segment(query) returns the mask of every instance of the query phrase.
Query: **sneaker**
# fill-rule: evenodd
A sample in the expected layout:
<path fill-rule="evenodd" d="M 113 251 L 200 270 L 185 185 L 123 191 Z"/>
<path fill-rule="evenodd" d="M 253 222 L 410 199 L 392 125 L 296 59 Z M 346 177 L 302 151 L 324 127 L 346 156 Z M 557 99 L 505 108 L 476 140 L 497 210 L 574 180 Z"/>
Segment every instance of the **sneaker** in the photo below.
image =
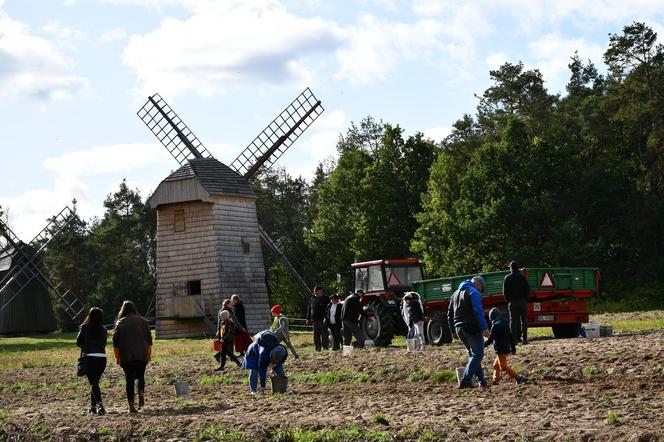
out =
<path fill-rule="evenodd" d="M 88 414 L 97 414 L 97 410 L 95 406 L 91 406 L 87 411 Z"/>
<path fill-rule="evenodd" d="M 98 415 L 101 416 L 105 415 L 106 413 L 106 412 L 103 406 L 100 406 L 97 412 Z"/>
<path fill-rule="evenodd" d="M 527 379 L 523 376 L 522 375 L 518 375 L 515 379 L 516 384 L 519 385 L 523 384 L 525 383 Z"/>
<path fill-rule="evenodd" d="M 491 384 L 490 380 L 489 382 L 485 381 L 486 382 L 481 382 L 479 383 L 479 387 L 482 389 L 486 389 L 490 388 Z"/>
<path fill-rule="evenodd" d="M 459 389 L 473 388 L 471 383 L 465 382 L 461 382 L 459 385 Z"/>

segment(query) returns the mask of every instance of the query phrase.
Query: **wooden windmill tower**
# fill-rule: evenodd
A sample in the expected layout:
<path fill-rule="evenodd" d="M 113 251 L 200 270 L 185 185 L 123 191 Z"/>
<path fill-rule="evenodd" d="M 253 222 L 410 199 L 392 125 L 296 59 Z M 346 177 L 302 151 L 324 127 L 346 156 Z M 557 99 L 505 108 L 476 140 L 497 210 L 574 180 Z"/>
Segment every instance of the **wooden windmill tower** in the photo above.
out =
<path fill-rule="evenodd" d="M 84 311 L 84 306 L 74 294 L 61 288 L 61 283 L 56 285 L 48 277 L 42 261 L 43 254 L 56 240 L 73 219 L 74 213 L 66 206 L 27 244 L 21 241 L 4 222 L 0 221 L 0 293 L 0 334 L 10 334 L 53 331 L 57 328 L 49 293 L 53 294 L 71 319 L 75 319 Z"/>
<path fill-rule="evenodd" d="M 181 166 L 161 182 L 149 200 L 151 207 L 157 210 L 157 291 L 156 295 L 157 337 L 164 338 L 196 336 L 210 331 L 211 323 L 223 300 L 236 292 L 244 299 L 248 326 L 254 332 L 269 326 L 269 306 L 260 238 L 282 260 L 303 289 L 309 291 L 305 283 L 258 222 L 256 212 L 256 197 L 248 180 L 259 174 L 262 166 L 271 166 L 315 120 L 324 109 L 308 87 L 259 134 L 241 154 L 228 166 L 213 158 L 202 143 L 159 95 L 151 96 L 138 112 L 139 116 Z"/>

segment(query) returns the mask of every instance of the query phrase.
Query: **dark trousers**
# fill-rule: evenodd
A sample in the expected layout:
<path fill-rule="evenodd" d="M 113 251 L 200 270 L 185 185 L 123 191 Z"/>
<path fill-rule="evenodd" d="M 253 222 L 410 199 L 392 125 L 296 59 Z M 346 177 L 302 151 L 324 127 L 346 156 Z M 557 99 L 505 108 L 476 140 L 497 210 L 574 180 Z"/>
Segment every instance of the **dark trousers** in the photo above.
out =
<path fill-rule="evenodd" d="M 522 305 L 511 303 L 509 305 L 510 329 L 515 340 L 516 341 L 527 342 L 527 330 L 528 326 L 527 321 L 527 304 Z"/>
<path fill-rule="evenodd" d="M 227 356 L 234 362 L 239 366 L 241 363 L 238 358 L 234 355 L 233 351 L 233 347 L 234 341 L 222 341 L 222 345 L 220 361 L 220 368 L 225 366 Z"/>
<path fill-rule="evenodd" d="M 103 357 L 86 356 L 87 373 L 86 375 L 92 390 L 90 394 L 91 402 L 91 407 L 95 407 L 97 404 L 102 404 L 102 397 L 99 382 L 102 375 L 105 370 L 107 359 Z"/>
<path fill-rule="evenodd" d="M 148 362 L 138 361 L 129 361 L 131 362 L 122 363 L 121 366 L 125 374 L 127 399 L 132 404 L 134 400 L 134 385 L 136 380 L 138 380 L 138 389 L 139 393 L 145 391 L 145 370 Z"/>
<path fill-rule="evenodd" d="M 364 347 L 364 336 L 360 328 L 359 324 L 355 321 L 347 320 L 343 320 L 343 343 L 348 346 L 351 345 L 352 337 L 355 336 L 356 342 L 358 347 Z"/>
<path fill-rule="evenodd" d="M 329 345 L 328 329 L 323 320 L 313 320 L 313 331 L 314 343 L 316 351 L 320 351 L 322 347 L 323 348 L 327 349 Z"/>
<path fill-rule="evenodd" d="M 340 350 L 341 348 L 342 341 L 341 328 L 341 323 L 336 322 L 338 323 L 333 324 L 329 324 L 329 329 L 332 335 L 333 341 L 333 345 L 332 349 L 335 350 Z"/>

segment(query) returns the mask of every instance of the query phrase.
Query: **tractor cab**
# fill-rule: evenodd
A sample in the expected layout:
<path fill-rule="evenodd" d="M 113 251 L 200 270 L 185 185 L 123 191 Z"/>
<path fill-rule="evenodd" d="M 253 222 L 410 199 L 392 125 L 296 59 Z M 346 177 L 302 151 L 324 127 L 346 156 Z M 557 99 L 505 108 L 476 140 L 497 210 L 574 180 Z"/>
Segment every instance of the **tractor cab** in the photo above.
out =
<path fill-rule="evenodd" d="M 382 346 L 389 345 L 394 334 L 405 334 L 406 326 L 401 316 L 401 299 L 404 293 L 411 290 L 413 282 L 423 280 L 423 261 L 415 259 L 391 259 L 389 260 L 377 260 L 352 264 L 354 290 L 361 290 L 365 293 L 360 300 L 365 307 L 366 314 L 363 318 L 361 327 L 368 339 L 373 341 L 375 345 Z"/>

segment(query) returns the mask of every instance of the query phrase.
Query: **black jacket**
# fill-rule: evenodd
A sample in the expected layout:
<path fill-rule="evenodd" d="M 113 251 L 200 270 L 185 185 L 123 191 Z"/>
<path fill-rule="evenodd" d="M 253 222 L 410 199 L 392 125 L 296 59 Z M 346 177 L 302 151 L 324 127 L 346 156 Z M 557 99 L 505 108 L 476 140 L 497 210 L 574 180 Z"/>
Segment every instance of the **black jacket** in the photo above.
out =
<path fill-rule="evenodd" d="M 335 325 L 340 325 L 342 320 L 342 312 L 343 306 L 340 302 L 336 304 L 335 317 Z M 331 322 L 330 311 L 331 313 L 331 308 L 333 304 L 331 302 L 327 305 L 325 317 L 325 321 L 327 325 L 332 325 Z"/>
<path fill-rule="evenodd" d="M 473 311 L 469 290 L 465 289 L 458 289 L 453 295 L 449 302 L 448 311 L 448 324 L 451 332 L 456 334 L 455 327 L 459 325 L 463 326 L 465 331 L 472 334 L 479 333 L 481 330 L 479 322 L 477 320 Z"/>
<path fill-rule="evenodd" d="M 496 354 L 500 355 L 514 353 L 516 350 L 515 340 L 510 330 L 506 320 L 502 319 L 495 320 L 491 328 L 490 336 L 484 345 L 487 347 L 493 343 Z"/>
<path fill-rule="evenodd" d="M 356 294 L 350 294 L 345 300 L 342 309 L 342 319 L 354 322 L 358 322 L 363 312 L 363 308 L 360 301 L 360 297 Z"/>
<path fill-rule="evenodd" d="M 420 304 L 418 300 L 413 300 L 410 305 L 409 314 L 409 326 L 412 327 L 416 323 L 424 320 L 424 315 Z"/>
<path fill-rule="evenodd" d="M 325 319 L 326 309 L 328 304 L 330 303 L 328 295 L 321 294 L 320 296 L 312 296 L 309 302 L 306 319 L 310 321 L 316 321 Z"/>
<path fill-rule="evenodd" d="M 76 343 L 82 350 L 84 354 L 98 353 L 105 354 L 105 348 L 107 341 L 107 331 L 105 327 L 101 326 L 92 330 L 89 324 L 81 325 L 81 328 L 78 334 Z"/>
<path fill-rule="evenodd" d="M 503 284 L 503 294 L 507 303 L 512 303 L 518 305 L 526 305 L 530 295 L 530 288 L 526 277 L 521 272 L 517 271 L 517 272 L 506 275 Z"/>
<path fill-rule="evenodd" d="M 240 300 L 233 308 L 236 317 L 239 325 L 245 329 L 247 329 L 246 319 L 245 308 L 242 302 Z"/>

